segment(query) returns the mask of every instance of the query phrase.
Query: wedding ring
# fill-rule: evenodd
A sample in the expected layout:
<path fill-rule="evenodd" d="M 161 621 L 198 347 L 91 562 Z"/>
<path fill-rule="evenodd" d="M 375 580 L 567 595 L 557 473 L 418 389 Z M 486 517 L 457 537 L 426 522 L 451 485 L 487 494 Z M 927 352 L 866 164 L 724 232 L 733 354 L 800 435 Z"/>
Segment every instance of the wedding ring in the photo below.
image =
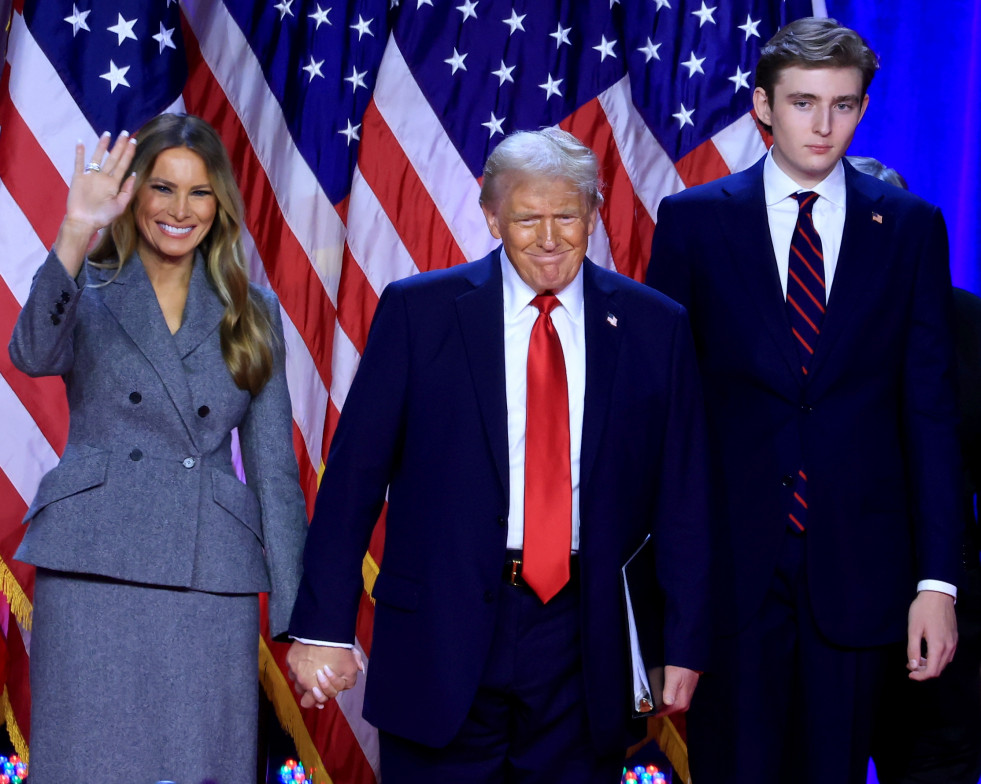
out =
<path fill-rule="evenodd" d="M 86 165 L 84 170 L 86 173 L 94 171 L 95 172 L 101 172 L 102 170 L 101 166 L 97 163 L 91 162 Z"/>

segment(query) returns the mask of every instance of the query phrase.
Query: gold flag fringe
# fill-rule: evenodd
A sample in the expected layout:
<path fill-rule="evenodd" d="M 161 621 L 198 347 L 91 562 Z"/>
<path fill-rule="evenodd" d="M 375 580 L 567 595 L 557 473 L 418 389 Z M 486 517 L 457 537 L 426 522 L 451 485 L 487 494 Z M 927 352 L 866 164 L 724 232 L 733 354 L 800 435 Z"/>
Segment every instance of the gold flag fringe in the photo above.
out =
<path fill-rule="evenodd" d="M 22 733 L 18 724 L 11 705 L 6 685 L 4 685 L 2 695 L 0 695 L 0 707 L 6 722 L 8 734 L 13 745 L 19 756 L 29 765 L 29 747 Z"/>
<path fill-rule="evenodd" d="M 646 737 L 629 749 L 626 756 L 630 757 L 653 739 L 668 759 L 678 777 L 677 780 L 686 784 L 691 784 L 691 780 L 689 768 L 687 746 L 674 724 L 668 717 L 648 718 L 648 729 Z"/>
<path fill-rule="evenodd" d="M 32 603 L 27 597 L 22 587 L 5 562 L 0 556 L 0 590 L 6 596 L 11 609 L 21 628 L 30 631 L 32 627 Z"/>
<path fill-rule="evenodd" d="M 259 677 L 265 692 L 274 707 L 276 715 L 283 729 L 292 737 L 299 757 L 307 773 L 307 779 L 315 784 L 332 784 L 332 780 L 326 772 L 322 760 L 305 724 L 291 685 L 276 662 L 264 639 L 259 637 Z"/>

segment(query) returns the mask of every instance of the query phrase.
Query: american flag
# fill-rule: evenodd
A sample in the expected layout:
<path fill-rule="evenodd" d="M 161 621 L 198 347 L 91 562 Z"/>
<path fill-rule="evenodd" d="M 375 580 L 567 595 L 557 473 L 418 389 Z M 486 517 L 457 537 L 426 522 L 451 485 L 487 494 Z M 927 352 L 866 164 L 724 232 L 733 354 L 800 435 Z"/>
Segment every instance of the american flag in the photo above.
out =
<path fill-rule="evenodd" d="M 355 372 L 378 297 L 386 283 L 415 273 L 479 258 L 493 247 L 477 201 L 483 162 L 497 143 L 511 131 L 558 124 L 591 145 L 601 161 L 606 200 L 588 251 L 594 262 L 642 279 L 661 197 L 745 167 L 761 157 L 767 144 L 750 113 L 753 72 L 761 43 L 794 17 L 824 13 L 823 1 L 767 0 L 338 0 L 14 0 L 0 88 L 0 339 L 5 347 L 35 270 L 54 240 L 63 212 L 77 138 L 91 151 L 101 131 L 134 130 L 161 110 L 198 113 L 218 129 L 230 151 L 247 201 L 247 248 L 254 278 L 275 288 L 282 303 L 297 455 L 308 500 L 312 503 L 327 447 Z M 0 584 L 7 600 L 3 615 L 9 671 L 2 704 L 20 752 L 29 741 L 29 664 L 32 573 L 11 558 L 22 534 L 20 521 L 43 473 L 55 465 L 67 437 L 67 409 L 60 379 L 29 380 L 13 368 L 5 350 L 0 353 Z M 354 689 L 324 711 L 300 711 L 283 675 L 284 646 L 263 640 L 261 678 L 314 780 L 364 784 L 377 780 L 377 738 L 361 716 L 361 692 Z M 358 642 L 370 659 L 373 584 L 385 535 L 380 525 L 364 564 L 365 584 Z"/>

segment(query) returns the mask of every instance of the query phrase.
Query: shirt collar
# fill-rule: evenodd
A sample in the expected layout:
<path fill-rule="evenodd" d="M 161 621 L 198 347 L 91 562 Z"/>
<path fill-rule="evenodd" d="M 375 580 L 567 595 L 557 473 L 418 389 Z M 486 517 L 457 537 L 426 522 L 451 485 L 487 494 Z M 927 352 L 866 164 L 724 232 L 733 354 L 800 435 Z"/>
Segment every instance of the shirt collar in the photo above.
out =
<path fill-rule="evenodd" d="M 508 257 L 503 245 L 500 252 L 500 261 L 502 269 L 502 275 L 505 319 L 517 316 L 525 307 L 529 307 L 537 293 L 519 275 Z M 574 279 L 563 289 L 555 295 L 572 320 L 577 323 L 582 317 L 584 304 L 583 285 L 583 270 L 581 266 Z"/>
<path fill-rule="evenodd" d="M 826 178 L 812 188 L 808 189 L 803 188 L 781 169 L 773 159 L 771 149 L 768 153 L 764 162 L 763 177 L 765 200 L 767 207 L 772 206 L 784 200 L 801 191 L 808 190 L 815 192 L 822 198 L 842 208 L 845 206 L 845 178 L 844 167 L 840 159 Z"/>

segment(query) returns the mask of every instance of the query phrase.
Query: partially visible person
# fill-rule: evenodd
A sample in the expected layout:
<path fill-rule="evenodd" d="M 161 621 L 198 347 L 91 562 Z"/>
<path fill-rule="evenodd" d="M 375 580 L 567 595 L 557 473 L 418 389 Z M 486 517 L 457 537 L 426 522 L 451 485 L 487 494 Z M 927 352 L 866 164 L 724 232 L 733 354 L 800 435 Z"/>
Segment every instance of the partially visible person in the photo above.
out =
<path fill-rule="evenodd" d="M 386 784 L 539 782 L 546 777 L 577 784 L 618 783 L 631 733 L 632 687 L 620 568 L 648 536 L 656 558 L 656 578 L 666 597 L 661 617 L 665 656 L 664 713 L 686 710 L 708 656 L 708 590 L 707 479 L 701 394 L 686 313 L 676 303 L 585 258 L 601 200 L 597 156 L 571 134 L 552 128 L 510 135 L 487 160 L 480 200 L 489 230 L 502 244 L 481 260 L 389 284 L 379 302 L 366 347 L 332 442 L 305 553 L 306 568 L 289 629 L 296 641 L 287 658 L 305 704 L 322 704 L 359 678 L 353 643 L 362 582 L 362 563 L 379 511 L 388 497 L 384 552 L 376 583 L 372 655 L 365 686 L 364 717 L 380 729 L 381 772 Z"/>
<path fill-rule="evenodd" d="M 166 114 L 151 120 L 135 138 L 102 136 L 88 162 L 79 143 L 65 214 L 53 248 L 39 269 L 9 342 L 14 365 L 32 376 L 61 375 L 71 409 L 68 441 L 59 464 L 44 476 L 25 519 L 31 522 L 16 557 L 37 567 L 31 647 L 31 780 L 40 784 L 85 780 L 97 769 L 116 781 L 238 784 L 255 780 L 258 689 L 259 592 L 269 591 L 269 625 L 274 636 L 285 631 L 300 575 L 306 519 L 293 445 L 291 408 L 285 376 L 282 323 L 275 294 L 249 284 L 241 242 L 242 202 L 226 151 L 214 130 L 197 117 Z M 232 441 L 237 428 L 247 485 L 238 480 L 232 460 Z M 106 230 L 86 260 L 90 238 L 101 228 Z"/>
<path fill-rule="evenodd" d="M 757 119 L 773 133 L 772 149 L 757 164 L 741 172 L 666 198 L 660 203 L 647 282 L 689 309 L 705 391 L 717 519 L 715 604 L 721 633 L 688 715 L 688 736 L 692 776 L 696 784 L 865 784 L 879 684 L 890 667 L 907 667 L 913 680 L 935 678 L 951 660 L 957 643 L 954 607 L 962 525 L 951 302 L 946 233 L 941 211 L 914 196 L 859 172 L 842 159 L 869 104 L 868 89 L 879 63 L 866 41 L 831 18 L 803 18 L 782 27 L 762 49 L 753 97 Z"/>
<path fill-rule="evenodd" d="M 956 609 L 959 636 L 957 654 L 938 679 L 921 683 L 911 682 L 899 672 L 887 683 L 873 745 L 873 754 L 879 784 L 977 784 L 981 776 L 981 574 L 976 494 L 981 486 L 981 298 L 963 289 L 954 288 L 955 338 L 958 378 L 959 432 L 964 468 L 964 539 Z M 907 181 L 895 170 L 870 157 L 848 156 L 847 160 L 858 170 L 905 189 Z"/>

